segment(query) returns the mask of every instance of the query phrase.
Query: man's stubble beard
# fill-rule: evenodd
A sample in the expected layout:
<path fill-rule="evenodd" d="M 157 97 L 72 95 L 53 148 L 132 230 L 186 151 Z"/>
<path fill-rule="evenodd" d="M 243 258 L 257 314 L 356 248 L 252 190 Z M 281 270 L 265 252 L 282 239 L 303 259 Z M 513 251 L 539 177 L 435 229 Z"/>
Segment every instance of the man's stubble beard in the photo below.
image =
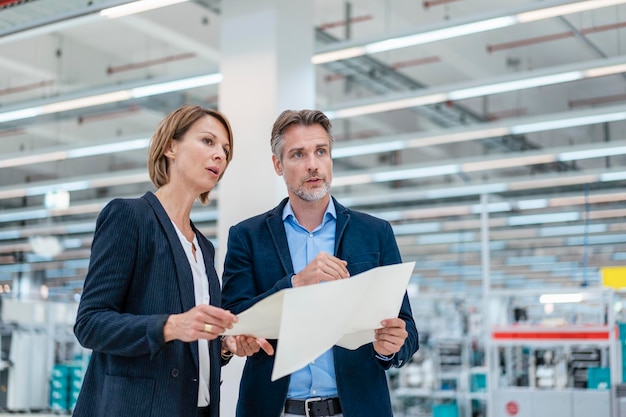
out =
<path fill-rule="evenodd" d="M 290 191 L 301 199 L 308 202 L 312 202 L 317 201 L 321 199 L 328 194 L 330 189 L 331 183 L 325 180 L 324 179 L 322 188 L 317 188 L 309 190 L 305 189 L 302 184 L 296 188 L 289 187 Z"/>

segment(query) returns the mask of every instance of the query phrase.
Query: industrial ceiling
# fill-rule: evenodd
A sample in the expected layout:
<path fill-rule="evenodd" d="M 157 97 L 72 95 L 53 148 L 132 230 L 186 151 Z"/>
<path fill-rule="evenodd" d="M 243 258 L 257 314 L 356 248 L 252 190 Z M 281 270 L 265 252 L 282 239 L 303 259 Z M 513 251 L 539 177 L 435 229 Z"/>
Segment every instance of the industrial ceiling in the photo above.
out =
<path fill-rule="evenodd" d="M 487 281 L 489 288 L 575 288 L 600 285 L 602 267 L 622 265 L 626 259 L 626 193 L 622 192 L 626 179 L 626 1 L 490 0 L 314 0 L 314 22 L 317 105 L 333 118 L 336 144 L 333 194 L 348 206 L 385 218 L 393 224 L 404 260 L 417 262 L 413 280 L 424 293 L 455 292 L 479 294 Z M 80 292 L 88 263 L 90 244 L 97 214 L 111 198 L 137 196 L 152 188 L 146 172 L 146 145 L 156 125 L 167 113 L 185 102 L 218 107 L 220 1 L 186 1 L 118 18 L 105 18 L 100 11 L 132 2 L 117 0 L 0 1 L 0 290 L 19 297 L 21 278 L 47 286 L 49 299 L 72 300 Z M 218 195 L 210 206 L 195 209 L 191 218 L 215 242 Z"/>

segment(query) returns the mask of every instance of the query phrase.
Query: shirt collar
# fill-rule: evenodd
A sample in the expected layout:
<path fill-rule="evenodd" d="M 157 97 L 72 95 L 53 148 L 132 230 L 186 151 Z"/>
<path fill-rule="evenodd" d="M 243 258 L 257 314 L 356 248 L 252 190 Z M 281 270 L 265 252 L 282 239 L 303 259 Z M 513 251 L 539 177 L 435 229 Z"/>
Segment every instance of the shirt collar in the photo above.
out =
<path fill-rule="evenodd" d="M 337 219 L 336 213 L 336 209 L 332 198 L 330 198 L 326 209 L 324 214 L 324 218 L 323 222 L 330 217 L 334 219 Z M 290 216 L 296 219 L 291 205 L 290 200 L 288 200 L 283 210 L 282 217 L 283 221 L 287 220 Z"/>

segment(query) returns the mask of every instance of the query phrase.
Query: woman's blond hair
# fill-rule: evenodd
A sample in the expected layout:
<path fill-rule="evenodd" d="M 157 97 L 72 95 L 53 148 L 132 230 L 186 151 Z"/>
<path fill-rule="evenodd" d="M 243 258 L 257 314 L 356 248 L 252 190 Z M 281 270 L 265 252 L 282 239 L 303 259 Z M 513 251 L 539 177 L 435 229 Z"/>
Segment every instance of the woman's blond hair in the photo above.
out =
<path fill-rule="evenodd" d="M 161 121 L 151 139 L 148 157 L 148 169 L 150 178 L 152 182 L 157 188 L 169 183 L 169 174 L 168 170 L 169 162 L 165 154 L 170 148 L 172 140 L 180 140 L 194 123 L 201 118 L 208 115 L 218 120 L 225 128 L 228 134 L 229 151 L 226 156 L 227 165 L 232 160 L 233 152 L 233 135 L 230 123 L 225 115 L 216 110 L 204 108 L 196 105 L 185 105 L 173 111 Z M 199 195 L 199 199 L 202 204 L 207 204 L 209 192 L 208 191 Z M 220 179 L 225 171 L 220 174 Z"/>

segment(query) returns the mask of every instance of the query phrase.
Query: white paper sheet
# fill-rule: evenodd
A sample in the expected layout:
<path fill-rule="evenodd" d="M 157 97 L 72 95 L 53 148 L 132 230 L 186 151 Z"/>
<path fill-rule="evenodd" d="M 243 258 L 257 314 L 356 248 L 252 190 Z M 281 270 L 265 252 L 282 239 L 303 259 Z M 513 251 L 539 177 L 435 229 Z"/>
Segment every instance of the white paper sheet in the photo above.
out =
<path fill-rule="evenodd" d="M 272 382 L 301 368 L 335 344 L 348 349 L 355 349 L 374 340 L 374 330 L 381 327 L 381 320 L 397 317 L 400 309 L 405 291 L 414 268 L 415 261 L 375 268 L 347 279 L 283 290 L 264 299 L 238 315 L 238 322 L 223 334 L 230 335 L 248 334 L 269 339 L 278 339 L 274 368 L 272 374 Z"/>

